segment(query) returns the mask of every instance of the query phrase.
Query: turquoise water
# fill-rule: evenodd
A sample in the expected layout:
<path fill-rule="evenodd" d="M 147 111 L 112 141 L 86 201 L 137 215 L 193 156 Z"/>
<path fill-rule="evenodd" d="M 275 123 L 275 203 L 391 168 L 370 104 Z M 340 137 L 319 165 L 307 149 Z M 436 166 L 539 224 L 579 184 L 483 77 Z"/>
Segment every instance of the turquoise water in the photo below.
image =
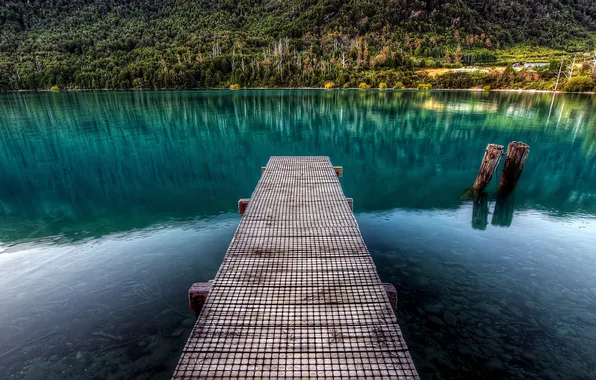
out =
<path fill-rule="evenodd" d="M 399 291 L 398 321 L 423 379 L 596 379 L 596 113 L 596 98 L 588 95 L 446 92 L 306 91 L 112 92 L 0 94 L 0 372 L 10 379 L 168 379 L 194 320 L 187 306 L 186 292 L 191 283 L 213 278 L 240 218 L 235 212 L 237 199 L 250 196 L 263 166 L 271 155 L 327 155 L 345 171 L 342 183 L 346 195 L 354 198 L 355 213 L 383 281 L 394 283 Z M 494 179 L 486 198 L 475 201 L 464 194 L 474 180 L 487 143 L 506 144 L 516 139 L 530 144 L 531 152 L 517 190 L 509 200 L 496 199 Z"/>

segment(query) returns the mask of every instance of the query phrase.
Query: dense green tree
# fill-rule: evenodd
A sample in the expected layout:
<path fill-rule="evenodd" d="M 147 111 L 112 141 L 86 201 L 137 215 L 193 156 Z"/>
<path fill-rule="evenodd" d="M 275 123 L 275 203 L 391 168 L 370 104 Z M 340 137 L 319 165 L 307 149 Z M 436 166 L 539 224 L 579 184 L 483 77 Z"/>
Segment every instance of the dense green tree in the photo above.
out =
<path fill-rule="evenodd" d="M 5 0 L 0 3 L 0 90 L 29 89 L 48 89 L 55 84 L 63 88 L 182 88 L 222 87 L 236 81 L 245 86 L 322 86 L 326 80 L 357 85 L 369 69 L 379 74 L 383 71 L 410 72 L 416 68 L 441 66 L 445 56 L 464 65 L 497 62 L 497 47 L 540 46 L 569 51 L 592 51 L 596 46 L 596 3 L 592 0 L 519 0 L 503 6 L 501 1 L 440 0 L 289 0 L 277 2 L 253 0 Z M 513 75 L 501 78 L 503 83 L 517 80 Z M 454 77 L 437 79 L 445 86 L 448 82 Z"/>

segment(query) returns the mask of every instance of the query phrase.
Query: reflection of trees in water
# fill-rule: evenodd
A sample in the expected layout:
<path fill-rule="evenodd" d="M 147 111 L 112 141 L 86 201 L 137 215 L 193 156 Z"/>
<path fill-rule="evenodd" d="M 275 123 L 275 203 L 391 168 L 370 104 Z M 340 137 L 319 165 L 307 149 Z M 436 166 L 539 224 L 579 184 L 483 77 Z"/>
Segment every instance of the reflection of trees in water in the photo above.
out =
<path fill-rule="evenodd" d="M 259 169 L 271 154 L 329 154 L 334 162 L 346 167 L 345 192 L 355 198 L 358 209 L 456 207 L 463 190 L 473 182 L 482 153 L 488 142 L 506 144 L 512 140 L 522 140 L 531 145 L 532 150 L 516 195 L 516 207 L 538 207 L 565 212 L 581 210 L 596 214 L 595 195 L 596 164 L 593 152 L 596 120 L 589 110 L 595 105 L 592 97 L 558 95 L 549 119 L 550 96 L 541 94 L 423 93 L 346 91 L 242 92 L 108 92 L 41 94 L 8 94 L 0 98 L 0 105 L 6 113 L 0 119 L 0 149 L 4 158 L 0 162 L 3 178 L 0 188 L 0 209 L 8 222 L 30 232 L 50 224 L 41 232 L 73 226 L 77 230 L 86 223 L 104 223 L 107 229 L 140 226 L 171 217 L 180 218 L 200 214 L 211 215 L 234 208 L 236 199 L 250 194 L 258 177 Z"/>

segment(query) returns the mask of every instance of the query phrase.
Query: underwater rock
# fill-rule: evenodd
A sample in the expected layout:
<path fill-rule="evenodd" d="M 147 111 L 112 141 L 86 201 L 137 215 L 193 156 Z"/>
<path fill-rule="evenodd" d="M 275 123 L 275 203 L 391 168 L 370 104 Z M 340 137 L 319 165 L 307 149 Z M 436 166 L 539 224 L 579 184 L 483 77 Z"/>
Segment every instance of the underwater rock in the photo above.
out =
<path fill-rule="evenodd" d="M 534 362 L 538 360 L 537 359 L 536 355 L 530 352 L 526 351 L 523 351 L 521 355 L 524 359 L 530 362 Z"/>
<path fill-rule="evenodd" d="M 181 336 L 184 332 L 185 330 L 186 329 L 181 327 L 181 328 L 176 329 L 171 335 L 172 337 L 177 338 Z"/>
<path fill-rule="evenodd" d="M 428 318 L 428 321 L 432 323 L 433 324 L 440 326 L 445 326 L 445 324 L 441 319 L 436 316 L 433 315 Z"/>
<path fill-rule="evenodd" d="M 443 319 L 447 324 L 452 326 L 456 326 L 457 322 L 457 317 L 448 311 L 445 311 L 443 315 Z"/>
<path fill-rule="evenodd" d="M 435 358 L 436 363 L 444 367 L 446 367 L 452 370 L 456 370 L 457 368 L 450 360 L 443 355 L 437 355 Z"/>
<path fill-rule="evenodd" d="M 586 314 L 578 314 L 577 317 L 578 320 L 584 323 L 592 326 L 596 326 L 596 321 L 593 316 Z"/>
<path fill-rule="evenodd" d="M 505 354 L 501 354 L 500 357 L 503 361 L 508 362 L 512 361 L 513 359 L 513 357 L 509 355 Z"/>
<path fill-rule="evenodd" d="M 495 372 L 501 372 L 505 370 L 504 366 L 502 362 L 499 358 L 492 358 L 486 362 L 484 366 L 488 371 Z"/>
<path fill-rule="evenodd" d="M 440 303 L 436 303 L 434 304 L 433 304 L 425 306 L 425 311 L 428 313 L 433 314 L 440 315 L 443 313 L 444 309 L 444 305 Z"/>
<path fill-rule="evenodd" d="M 81 351 L 78 351 L 76 354 L 75 358 L 78 360 L 79 360 L 83 359 L 84 355 Z"/>
<path fill-rule="evenodd" d="M 531 311 L 535 311 L 538 310 L 538 306 L 534 303 L 532 301 L 526 300 L 525 302 L 524 300 L 524 305 L 527 309 Z"/>
<path fill-rule="evenodd" d="M 481 302 L 474 305 L 474 309 L 480 310 L 492 315 L 500 315 L 500 311 L 499 310 L 495 305 L 489 304 L 485 302 Z"/>

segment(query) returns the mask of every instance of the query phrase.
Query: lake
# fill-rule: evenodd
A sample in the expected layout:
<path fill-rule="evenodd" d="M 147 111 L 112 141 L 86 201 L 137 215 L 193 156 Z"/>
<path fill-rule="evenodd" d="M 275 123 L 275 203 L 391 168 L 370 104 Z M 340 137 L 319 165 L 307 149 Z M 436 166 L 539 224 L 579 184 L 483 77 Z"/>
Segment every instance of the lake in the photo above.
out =
<path fill-rule="evenodd" d="M 0 93 L 0 373 L 8 379 L 169 379 L 195 318 L 188 309 L 187 291 L 192 283 L 213 279 L 241 217 L 236 213 L 237 199 L 250 196 L 270 155 L 326 155 L 345 170 L 341 181 L 347 196 L 354 198 L 354 212 L 383 281 L 393 283 L 399 291 L 398 320 L 422 379 L 596 379 L 596 97 L 587 95 L 498 92 L 429 92 L 283 90 L 275 91 L 102 92 L 60 93 Z M 506 145 L 512 140 L 528 142 L 532 149 L 516 192 L 508 199 L 496 198 L 497 174 L 483 198 L 471 199 L 465 192 L 474 182 L 487 143 Z"/>

